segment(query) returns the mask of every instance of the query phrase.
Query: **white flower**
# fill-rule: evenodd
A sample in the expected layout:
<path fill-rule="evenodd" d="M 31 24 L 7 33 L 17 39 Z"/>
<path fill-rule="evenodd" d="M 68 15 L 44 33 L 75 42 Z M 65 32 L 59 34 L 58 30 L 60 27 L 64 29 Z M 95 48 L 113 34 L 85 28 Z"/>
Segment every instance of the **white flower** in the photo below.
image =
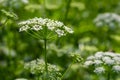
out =
<path fill-rule="evenodd" d="M 111 60 L 111 58 L 107 56 L 106 56 L 102 57 L 103 62 L 104 61 L 109 60 Z"/>
<path fill-rule="evenodd" d="M 27 69 L 31 66 L 30 65 L 29 63 L 25 63 L 24 68 Z"/>
<path fill-rule="evenodd" d="M 55 21 L 57 27 L 62 27 L 64 24 L 63 23 L 59 21 Z"/>
<path fill-rule="evenodd" d="M 94 60 L 96 58 L 94 56 L 90 56 L 86 59 L 89 60 Z"/>
<path fill-rule="evenodd" d="M 57 29 L 55 32 L 57 33 L 59 37 L 66 35 L 65 34 L 63 30 Z"/>
<path fill-rule="evenodd" d="M 105 64 L 110 65 L 112 65 L 116 62 L 113 60 L 109 57 L 103 57 L 102 60 L 103 60 Z"/>
<path fill-rule="evenodd" d="M 31 29 L 32 29 L 36 31 L 43 29 L 42 26 L 38 25 L 34 25 Z"/>
<path fill-rule="evenodd" d="M 101 65 L 103 62 L 100 60 L 95 60 L 94 63 L 96 66 Z"/>
<path fill-rule="evenodd" d="M 51 30 L 55 29 L 55 25 L 54 22 L 48 22 L 47 25 L 48 29 Z"/>
<path fill-rule="evenodd" d="M 100 22 L 96 22 L 96 26 L 98 26 L 99 27 L 103 25 L 103 22 L 99 21 Z"/>
<path fill-rule="evenodd" d="M 118 56 L 114 57 L 113 56 L 113 60 L 115 60 L 116 64 L 120 64 L 120 57 L 116 57 Z"/>
<path fill-rule="evenodd" d="M 21 26 L 19 30 L 21 33 L 21 31 L 32 30 L 39 31 L 40 30 L 47 31 L 43 29 L 45 29 L 49 30 L 55 33 L 55 36 L 57 32 L 58 37 L 64 36 L 69 33 L 73 33 L 73 30 L 70 28 L 64 25 L 62 22 L 53 20 L 46 18 L 36 18 L 38 17 L 31 19 L 24 21 L 23 21 L 19 23 L 17 23 Z M 48 35 L 47 33 L 46 36 Z"/>
<path fill-rule="evenodd" d="M 101 74 L 105 72 L 105 69 L 102 67 L 99 67 L 95 68 L 94 72 L 97 74 Z"/>
<path fill-rule="evenodd" d="M 99 27 L 102 26 L 106 25 L 111 28 L 115 27 L 117 24 L 120 28 L 119 24 L 120 22 L 120 16 L 114 13 L 102 13 L 104 14 L 100 14 L 94 19 L 93 23 L 94 21 L 95 25 Z"/>
<path fill-rule="evenodd" d="M 108 68 L 114 72 L 119 73 L 120 71 L 120 54 L 119 53 L 107 52 L 96 52 L 94 56 L 89 56 L 85 62 L 84 61 L 84 66 L 87 68 L 89 68 L 91 65 L 94 69 L 95 67 L 94 72 L 97 74 L 101 74 L 105 72 L 106 71 L 108 71 Z"/>
<path fill-rule="evenodd" d="M 101 59 L 103 57 L 104 53 L 105 52 L 96 52 L 95 57 L 97 59 Z"/>
<path fill-rule="evenodd" d="M 51 72 L 56 71 L 60 71 L 58 67 L 56 65 L 52 65 L 48 64 L 49 68 L 48 66 L 48 70 Z"/>
<path fill-rule="evenodd" d="M 92 61 L 86 61 L 84 64 L 85 67 L 88 67 L 94 64 L 94 62 Z"/>
<path fill-rule="evenodd" d="M 70 28 L 66 26 L 64 26 L 65 30 L 69 33 L 73 33 L 73 30 Z"/>
<path fill-rule="evenodd" d="M 24 67 L 27 71 L 28 69 L 32 74 L 36 74 L 40 73 L 40 74 L 44 73 L 45 69 L 45 62 L 43 60 L 39 59 L 31 61 L 27 63 L 26 62 Z M 51 74 L 51 72 L 56 72 L 61 70 L 57 67 L 58 66 L 52 65 L 48 63 L 48 70 Z"/>
<path fill-rule="evenodd" d="M 19 29 L 19 32 L 28 30 L 30 27 L 27 25 L 23 26 Z"/>
<path fill-rule="evenodd" d="M 18 25 L 24 25 L 28 24 L 28 22 L 30 23 L 30 21 L 22 21 L 23 22 L 18 23 Z"/>
<path fill-rule="evenodd" d="M 120 57 L 120 53 L 117 53 L 116 56 Z"/>
<path fill-rule="evenodd" d="M 118 65 L 114 65 L 116 66 L 113 66 L 112 70 L 117 73 L 119 73 L 120 71 L 120 66 Z"/>
<path fill-rule="evenodd" d="M 120 60 L 120 57 L 116 56 L 117 57 L 113 57 L 113 60 L 118 61 Z"/>
<path fill-rule="evenodd" d="M 107 60 L 106 59 L 105 64 L 112 65 L 113 65 L 115 61 L 113 60 Z"/>
<path fill-rule="evenodd" d="M 39 18 L 36 18 L 34 19 L 38 21 L 36 21 L 37 23 L 38 24 L 42 26 L 45 26 L 46 24 L 46 23 L 50 20 L 46 18 L 46 19 Z"/>
<path fill-rule="evenodd" d="M 111 52 L 105 52 L 104 55 L 107 56 L 113 57 L 116 56 L 115 53 Z"/>

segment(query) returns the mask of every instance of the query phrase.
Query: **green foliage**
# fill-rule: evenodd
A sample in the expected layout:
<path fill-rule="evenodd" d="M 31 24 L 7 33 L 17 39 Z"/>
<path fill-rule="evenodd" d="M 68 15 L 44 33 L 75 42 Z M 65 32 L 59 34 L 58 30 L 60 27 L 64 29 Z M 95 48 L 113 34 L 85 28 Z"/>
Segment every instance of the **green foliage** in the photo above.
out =
<path fill-rule="evenodd" d="M 16 19 L 14 20 L 18 19 L 17 15 L 15 13 L 11 12 L 7 12 L 6 10 L 2 9 L 1 11 L 6 17 Z"/>
<path fill-rule="evenodd" d="M 94 55 L 95 52 L 100 51 L 112 51 L 116 53 L 120 53 L 120 30 L 119 23 L 114 22 L 116 21 L 111 21 L 110 24 L 114 24 L 114 26 L 110 27 L 106 22 L 104 26 L 98 27 L 97 28 L 96 23 L 94 23 L 95 18 L 100 14 L 109 13 L 113 13 L 119 15 L 120 15 L 120 1 L 118 0 L 64 0 L 52 0 L 54 1 L 48 0 L 0 0 L 0 54 L 0 73 L 2 73 L 0 76 L 0 80 L 14 80 L 18 78 L 18 80 L 21 79 L 35 80 L 35 76 L 24 69 L 24 63 L 40 58 L 40 59 L 44 58 L 44 42 L 41 40 L 35 39 L 30 36 L 30 35 L 22 33 L 19 32 L 19 25 L 17 25 L 20 21 L 31 19 L 35 17 L 50 18 L 48 19 L 57 20 L 63 22 L 65 25 L 70 26 L 74 30 L 74 34 L 68 35 L 60 38 L 56 40 L 52 39 L 52 40 L 47 42 L 48 44 L 46 48 L 47 49 L 47 53 L 48 63 L 60 66 L 62 68 L 61 72 L 62 76 L 68 68 L 70 69 L 67 72 L 64 76 L 63 80 L 98 80 L 100 79 L 105 80 L 103 76 L 99 75 L 95 75 L 91 68 L 90 70 L 84 68 L 81 63 L 83 63 L 86 58 L 90 55 Z M 119 76 L 115 77 L 116 74 L 113 73 L 112 76 L 114 80 L 119 80 L 120 78 Z M 118 21 L 120 20 L 119 18 Z"/>

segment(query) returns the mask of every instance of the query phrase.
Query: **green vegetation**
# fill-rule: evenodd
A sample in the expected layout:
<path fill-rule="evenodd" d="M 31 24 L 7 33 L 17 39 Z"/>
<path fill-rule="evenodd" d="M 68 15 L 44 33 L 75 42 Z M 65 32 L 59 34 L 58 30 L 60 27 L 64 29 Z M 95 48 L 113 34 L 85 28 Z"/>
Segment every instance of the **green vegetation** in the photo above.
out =
<path fill-rule="evenodd" d="M 0 80 L 107 80 L 120 80 L 119 74 L 120 70 L 120 30 L 120 1 L 118 0 L 61 0 L 0 0 L 0 58 Z M 102 52 L 102 59 L 98 60 L 101 56 L 96 54 Z M 93 59 L 91 61 L 91 55 Z M 96 56 L 94 56 L 97 55 L 97 59 Z"/>

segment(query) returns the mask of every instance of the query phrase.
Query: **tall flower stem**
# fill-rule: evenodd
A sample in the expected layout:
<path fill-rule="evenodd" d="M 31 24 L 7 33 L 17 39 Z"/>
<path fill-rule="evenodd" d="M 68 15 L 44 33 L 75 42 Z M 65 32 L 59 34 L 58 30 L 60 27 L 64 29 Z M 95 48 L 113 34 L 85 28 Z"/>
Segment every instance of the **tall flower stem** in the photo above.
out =
<path fill-rule="evenodd" d="M 44 53 L 45 65 L 45 70 L 46 74 L 45 72 L 45 78 L 44 79 L 46 80 L 48 75 L 48 71 L 47 58 L 47 27 L 45 25 L 44 34 Z"/>
<path fill-rule="evenodd" d="M 64 73 L 61 78 L 61 80 L 62 80 L 71 68 L 71 67 L 74 62 L 72 62 Z"/>
<path fill-rule="evenodd" d="M 67 2 L 65 15 L 64 18 L 64 24 L 66 22 L 68 15 L 70 7 L 70 5 L 72 1 L 73 0 L 68 0 Z"/>
<path fill-rule="evenodd" d="M 43 0 L 43 11 L 42 9 L 43 13 L 43 17 L 46 17 L 46 0 Z"/>
<path fill-rule="evenodd" d="M 44 52 L 45 64 L 45 68 L 46 74 L 48 74 L 48 70 L 47 59 L 47 47 L 46 49 L 47 45 L 47 39 L 45 37 L 44 42 Z"/>
<path fill-rule="evenodd" d="M 110 72 L 108 72 L 107 75 L 107 80 L 110 80 Z"/>

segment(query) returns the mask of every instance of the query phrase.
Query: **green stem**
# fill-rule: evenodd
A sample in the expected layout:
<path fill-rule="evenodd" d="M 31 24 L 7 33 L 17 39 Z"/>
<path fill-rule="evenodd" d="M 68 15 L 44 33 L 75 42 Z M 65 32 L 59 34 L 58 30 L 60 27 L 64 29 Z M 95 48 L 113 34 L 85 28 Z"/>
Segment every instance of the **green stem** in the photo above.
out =
<path fill-rule="evenodd" d="M 43 79 L 43 80 L 47 80 L 48 78 L 48 71 L 47 58 L 47 47 L 46 49 L 47 45 L 47 39 L 45 37 L 44 42 L 44 53 L 45 65 L 45 75 Z"/>
<path fill-rule="evenodd" d="M 46 6 L 45 8 L 46 4 L 46 0 L 43 0 L 43 17 L 46 17 Z"/>
<path fill-rule="evenodd" d="M 47 45 L 47 27 L 45 25 L 44 34 L 45 34 L 44 37 L 44 54 L 45 62 L 45 66 L 46 76 L 46 78 L 48 74 L 48 70 L 47 59 L 47 47 L 46 49 Z"/>
<path fill-rule="evenodd" d="M 5 20 L 3 24 L 5 25 L 9 19 L 9 18 Z"/>
<path fill-rule="evenodd" d="M 39 39 L 39 37 L 30 33 L 31 32 L 26 31 L 26 33 L 37 39 Z"/>
<path fill-rule="evenodd" d="M 72 1 L 73 0 L 68 0 L 66 8 L 66 10 L 64 20 L 64 24 L 66 22 L 68 15 L 70 7 L 70 5 Z"/>
<path fill-rule="evenodd" d="M 73 63 L 74 62 L 72 62 L 64 73 L 61 78 L 61 80 L 64 79 L 65 75 L 67 74 L 71 67 Z"/>
<path fill-rule="evenodd" d="M 110 72 L 108 72 L 107 76 L 107 80 L 110 80 Z"/>

